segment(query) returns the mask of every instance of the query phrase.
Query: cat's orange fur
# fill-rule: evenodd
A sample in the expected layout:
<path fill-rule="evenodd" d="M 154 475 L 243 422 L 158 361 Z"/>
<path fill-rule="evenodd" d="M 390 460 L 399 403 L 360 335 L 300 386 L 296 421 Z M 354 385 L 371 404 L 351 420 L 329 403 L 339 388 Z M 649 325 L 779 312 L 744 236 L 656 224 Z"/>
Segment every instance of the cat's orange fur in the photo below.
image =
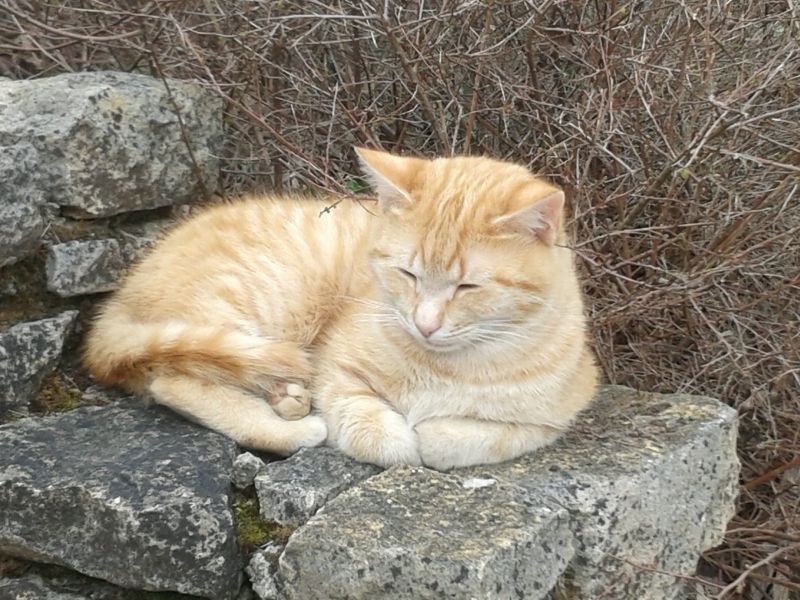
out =
<path fill-rule="evenodd" d="M 563 192 L 518 166 L 485 158 L 417 159 L 361 149 L 359 155 L 380 196 L 374 213 L 353 202 L 342 202 L 331 212 L 321 210 L 332 201 L 257 197 L 211 208 L 173 230 L 131 274 L 100 314 L 86 342 L 86 363 L 97 379 L 140 392 L 249 446 L 285 454 L 325 441 L 360 460 L 382 465 L 422 463 L 441 468 L 506 460 L 553 441 L 592 398 L 598 374 L 587 345 L 581 296 L 570 250 L 564 247 Z M 307 415 L 309 391 L 315 410 Z"/>

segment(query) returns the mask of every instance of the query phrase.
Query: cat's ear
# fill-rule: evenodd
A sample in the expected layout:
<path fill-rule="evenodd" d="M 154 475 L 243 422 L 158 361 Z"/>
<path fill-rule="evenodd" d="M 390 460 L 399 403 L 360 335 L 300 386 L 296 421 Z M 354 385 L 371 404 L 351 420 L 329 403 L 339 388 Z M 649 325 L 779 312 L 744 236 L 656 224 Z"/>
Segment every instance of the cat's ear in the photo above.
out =
<path fill-rule="evenodd" d="M 358 147 L 354 148 L 361 162 L 363 170 L 377 194 L 381 208 L 386 209 L 394 209 L 406 207 L 412 203 L 411 191 L 414 179 L 424 161 L 418 158 L 402 157 L 384 152 Z"/>
<path fill-rule="evenodd" d="M 547 245 L 552 246 L 555 242 L 562 223 L 565 198 L 563 191 L 559 190 L 553 190 L 521 209 L 510 214 L 499 217 L 495 220 L 495 224 L 505 230 L 524 234 L 533 235 Z"/>

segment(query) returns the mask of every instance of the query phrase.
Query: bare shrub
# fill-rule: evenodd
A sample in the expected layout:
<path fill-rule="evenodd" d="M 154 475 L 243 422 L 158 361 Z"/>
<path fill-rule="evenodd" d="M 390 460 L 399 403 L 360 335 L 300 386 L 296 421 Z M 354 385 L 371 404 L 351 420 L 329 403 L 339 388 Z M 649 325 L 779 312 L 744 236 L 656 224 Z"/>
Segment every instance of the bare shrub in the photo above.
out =
<path fill-rule="evenodd" d="M 699 393 L 719 397 L 739 409 L 743 483 L 738 512 L 724 546 L 706 553 L 720 595 L 757 598 L 772 584 L 800 591 L 798 510 L 800 471 L 800 293 L 800 47 L 800 6 L 792 0 L 649 0 L 375 2 L 371 1 L 172 0 L 153 2 L 121 0 L 0 0 L 0 73 L 19 79 L 67 71 L 110 68 L 200 80 L 225 98 L 228 136 L 224 184 L 228 193 L 244 188 L 319 189 L 348 194 L 362 189 L 350 145 L 363 144 L 422 154 L 482 153 L 515 159 L 552 178 L 567 189 L 599 357 L 608 381 L 650 390 Z"/>

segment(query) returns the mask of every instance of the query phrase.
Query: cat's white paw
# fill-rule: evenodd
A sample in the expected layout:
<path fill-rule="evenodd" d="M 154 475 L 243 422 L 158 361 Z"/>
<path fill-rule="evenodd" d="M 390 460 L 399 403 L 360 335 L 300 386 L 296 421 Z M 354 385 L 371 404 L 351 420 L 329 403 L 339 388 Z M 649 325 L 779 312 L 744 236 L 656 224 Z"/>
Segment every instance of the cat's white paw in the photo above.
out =
<path fill-rule="evenodd" d="M 313 447 L 318 446 L 324 443 L 327 437 L 328 430 L 324 419 L 316 415 L 308 415 L 294 422 L 293 425 L 297 426 L 300 433 L 297 443 L 299 447 Z"/>
<path fill-rule="evenodd" d="M 379 411 L 367 418 L 355 418 L 340 427 L 335 444 L 339 449 L 359 461 L 375 464 L 382 467 L 397 465 L 420 466 L 421 460 L 417 447 L 417 437 L 403 416 L 389 409 Z"/>
<path fill-rule="evenodd" d="M 457 431 L 446 422 L 433 420 L 420 423 L 415 426 L 418 442 L 418 448 L 422 463 L 426 466 L 441 471 L 445 471 L 455 467 L 471 465 L 481 462 L 470 450 L 469 446 L 464 444 L 464 440 L 459 440 Z"/>
<path fill-rule="evenodd" d="M 275 385 L 275 390 L 271 398 L 270 404 L 277 415 L 287 420 L 297 420 L 309 414 L 311 409 L 311 401 L 310 394 L 306 388 L 300 383 L 291 383 L 279 381 Z"/>

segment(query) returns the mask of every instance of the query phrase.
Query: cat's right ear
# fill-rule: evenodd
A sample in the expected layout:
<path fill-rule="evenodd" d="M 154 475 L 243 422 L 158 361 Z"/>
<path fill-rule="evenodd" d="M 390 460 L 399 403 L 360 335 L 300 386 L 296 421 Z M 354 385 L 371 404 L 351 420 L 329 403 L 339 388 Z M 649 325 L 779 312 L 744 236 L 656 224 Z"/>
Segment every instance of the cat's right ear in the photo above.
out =
<path fill-rule="evenodd" d="M 372 150 L 360 147 L 354 147 L 360 160 L 363 171 L 377 194 L 381 209 L 393 211 L 407 207 L 413 202 L 412 193 L 415 178 L 423 163 L 423 159 L 408 157 L 403 157 L 380 151 Z"/>

